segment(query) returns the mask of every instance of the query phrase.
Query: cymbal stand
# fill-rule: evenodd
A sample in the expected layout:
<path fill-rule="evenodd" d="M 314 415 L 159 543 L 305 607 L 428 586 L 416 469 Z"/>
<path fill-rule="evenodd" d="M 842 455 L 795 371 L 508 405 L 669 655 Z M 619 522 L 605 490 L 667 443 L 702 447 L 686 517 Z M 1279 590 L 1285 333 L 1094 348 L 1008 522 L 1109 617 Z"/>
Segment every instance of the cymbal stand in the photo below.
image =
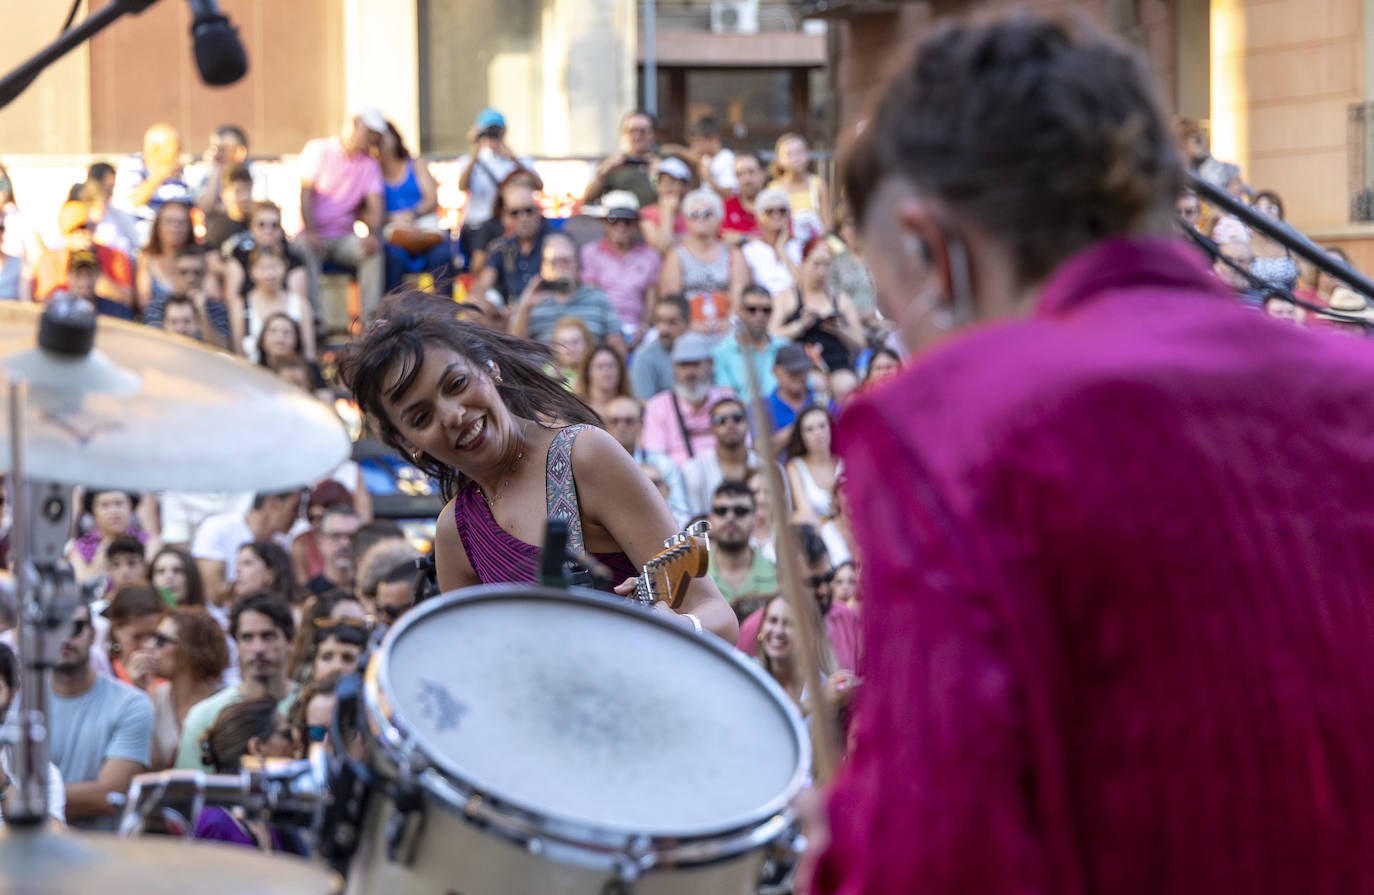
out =
<path fill-rule="evenodd" d="M 13 503 L 13 547 L 15 588 L 20 610 L 19 656 L 24 668 L 20 729 L 11 770 L 17 785 L 17 805 L 5 818 L 13 828 L 39 826 L 47 816 L 48 769 L 50 757 L 50 671 L 70 627 L 70 616 L 80 597 L 72 569 L 62 556 L 70 519 L 71 488 L 54 482 L 32 482 L 25 473 L 26 429 L 29 385 L 23 381 L 10 381 L 8 388 L 8 409 L 11 445 L 10 496 Z"/>

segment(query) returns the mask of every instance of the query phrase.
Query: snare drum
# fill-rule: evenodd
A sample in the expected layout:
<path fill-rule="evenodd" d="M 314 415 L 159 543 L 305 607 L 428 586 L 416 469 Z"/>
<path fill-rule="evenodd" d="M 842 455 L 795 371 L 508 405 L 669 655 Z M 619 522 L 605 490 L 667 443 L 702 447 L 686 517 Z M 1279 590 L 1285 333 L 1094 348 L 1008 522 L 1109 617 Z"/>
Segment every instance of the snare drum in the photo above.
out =
<path fill-rule="evenodd" d="M 460 893 L 464 895 L 633 892 L 661 895 L 754 893 L 768 852 L 792 835 L 791 801 L 807 779 L 811 753 L 802 720 L 786 694 L 750 660 L 716 638 L 695 633 L 640 607 L 588 591 L 489 585 L 458 591 L 414 609 L 391 631 L 369 666 L 363 692 L 369 766 L 386 788 L 370 797 L 349 876 L 349 893 Z"/>

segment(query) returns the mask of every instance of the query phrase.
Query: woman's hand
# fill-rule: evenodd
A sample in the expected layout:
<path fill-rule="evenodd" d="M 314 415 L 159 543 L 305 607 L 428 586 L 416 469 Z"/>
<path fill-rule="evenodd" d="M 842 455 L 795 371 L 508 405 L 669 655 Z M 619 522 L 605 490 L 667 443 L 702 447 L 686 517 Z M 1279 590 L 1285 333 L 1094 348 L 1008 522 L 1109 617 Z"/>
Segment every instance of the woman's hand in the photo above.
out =
<path fill-rule="evenodd" d="M 851 671 L 844 669 L 833 672 L 827 679 L 824 686 L 826 697 L 832 709 L 836 711 L 843 711 L 850 704 L 855 690 L 862 681 Z"/>
<path fill-rule="evenodd" d="M 623 596 L 631 596 L 635 594 L 638 584 L 638 577 L 629 577 L 612 589 L 617 594 Z"/>
<path fill-rule="evenodd" d="M 149 649 L 139 649 L 132 654 L 125 665 L 125 669 L 135 686 L 142 690 L 148 690 L 152 683 L 156 666 L 156 655 Z"/>

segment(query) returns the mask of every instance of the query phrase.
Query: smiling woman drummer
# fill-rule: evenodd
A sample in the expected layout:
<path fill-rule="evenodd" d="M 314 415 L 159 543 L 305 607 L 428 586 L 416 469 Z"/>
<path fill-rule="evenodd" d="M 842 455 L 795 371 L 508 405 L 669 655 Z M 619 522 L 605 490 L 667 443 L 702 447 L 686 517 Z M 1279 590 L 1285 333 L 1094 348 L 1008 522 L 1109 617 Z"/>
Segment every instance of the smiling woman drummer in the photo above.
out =
<path fill-rule="evenodd" d="M 480 584 L 534 581 L 547 516 L 564 516 L 569 521 L 570 541 L 611 569 L 621 594 L 632 593 L 635 574 L 677 529 L 666 504 L 623 447 L 604 431 L 593 410 L 544 371 L 552 358 L 547 347 L 455 319 L 452 303 L 414 293 L 391 298 L 382 314 L 344 359 L 343 376 L 361 406 L 375 421 L 382 438 L 438 480 L 447 502 L 436 523 L 435 554 L 439 586 L 445 591 Z M 732 641 L 739 629 L 734 614 L 709 578 L 692 580 L 677 612 L 660 602 L 655 609 Z"/>

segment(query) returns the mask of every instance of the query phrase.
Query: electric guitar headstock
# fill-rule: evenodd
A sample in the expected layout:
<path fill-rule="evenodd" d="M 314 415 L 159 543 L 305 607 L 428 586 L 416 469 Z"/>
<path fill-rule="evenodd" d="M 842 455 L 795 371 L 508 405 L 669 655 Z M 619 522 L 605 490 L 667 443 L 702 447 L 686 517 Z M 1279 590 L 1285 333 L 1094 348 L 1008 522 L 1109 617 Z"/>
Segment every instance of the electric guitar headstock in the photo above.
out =
<path fill-rule="evenodd" d="M 709 566 L 709 522 L 702 520 L 665 540 L 663 550 L 652 558 L 643 566 L 636 590 L 636 599 L 647 607 L 662 600 L 675 609 L 680 605 L 691 579 L 706 576 Z"/>

